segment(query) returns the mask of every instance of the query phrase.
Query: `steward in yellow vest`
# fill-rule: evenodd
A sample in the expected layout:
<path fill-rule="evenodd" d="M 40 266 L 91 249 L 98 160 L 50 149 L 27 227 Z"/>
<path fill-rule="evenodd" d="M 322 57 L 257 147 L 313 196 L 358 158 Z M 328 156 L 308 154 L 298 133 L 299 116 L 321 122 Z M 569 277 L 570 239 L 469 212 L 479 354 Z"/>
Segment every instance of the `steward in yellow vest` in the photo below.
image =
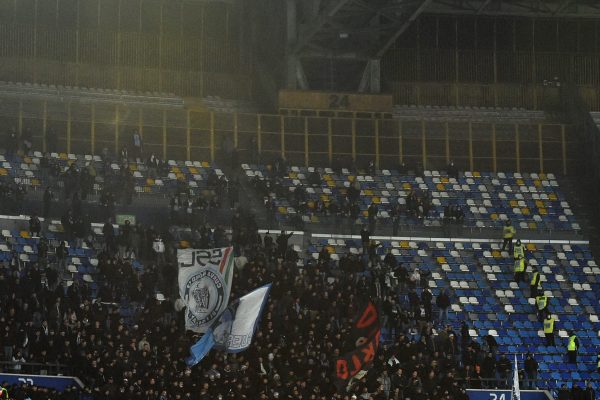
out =
<path fill-rule="evenodd" d="M 555 346 L 554 333 L 554 324 L 555 320 L 551 314 L 548 314 L 545 319 L 543 323 L 544 330 L 546 341 L 546 346 Z"/>
<path fill-rule="evenodd" d="M 545 318 L 549 313 L 548 308 L 548 297 L 543 294 L 542 294 L 536 297 L 536 305 L 537 309 L 538 321 L 543 322 Z"/>
<path fill-rule="evenodd" d="M 513 255 L 514 259 L 524 258 L 524 254 L 525 250 L 524 247 L 521 242 L 520 239 L 517 239 L 513 249 Z"/>
<path fill-rule="evenodd" d="M 503 240 L 502 251 L 504 251 L 508 245 L 508 251 L 511 252 L 513 251 L 512 246 L 512 240 L 516 232 L 515 228 L 512 226 L 510 221 L 506 221 L 505 225 L 503 228 Z"/>
<path fill-rule="evenodd" d="M 571 364 L 576 364 L 577 362 L 577 353 L 579 346 L 579 341 L 577 337 L 573 331 L 569 331 L 569 335 L 567 347 L 568 362 Z"/>
<path fill-rule="evenodd" d="M 522 258 L 514 261 L 514 280 L 518 283 L 521 281 L 525 281 L 525 276 L 526 262 L 524 258 Z"/>
<path fill-rule="evenodd" d="M 540 290 L 542 289 L 541 284 L 541 276 L 539 272 L 533 266 L 533 271 L 532 278 L 530 282 L 530 298 L 535 298 L 537 297 Z"/>

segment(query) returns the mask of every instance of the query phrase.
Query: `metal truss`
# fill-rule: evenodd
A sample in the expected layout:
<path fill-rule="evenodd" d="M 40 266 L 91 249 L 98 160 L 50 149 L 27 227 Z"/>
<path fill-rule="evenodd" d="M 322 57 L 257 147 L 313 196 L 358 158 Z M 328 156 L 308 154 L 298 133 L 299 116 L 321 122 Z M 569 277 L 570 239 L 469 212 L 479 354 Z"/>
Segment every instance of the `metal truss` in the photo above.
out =
<path fill-rule="evenodd" d="M 433 0 L 297 0 L 304 3 L 304 13 L 288 13 L 288 27 L 290 26 L 289 19 L 291 15 L 297 16 L 295 23 L 297 28 L 296 32 L 288 30 L 288 35 L 294 36 L 292 41 L 288 40 L 288 58 L 297 65 L 288 68 L 290 78 L 301 87 L 309 85 L 296 78 L 304 76 L 304 72 L 299 71 L 302 67 L 302 60 L 310 59 L 313 64 L 322 58 L 324 66 L 334 60 L 339 67 L 345 60 L 355 65 L 358 60 L 366 65 L 359 85 L 362 90 L 378 91 L 378 83 L 374 72 L 379 70 L 378 60 L 419 15 L 431 4 Z M 290 6 L 298 6 L 297 2 Z M 288 7 L 292 1 L 288 0 Z M 372 72 L 366 71 L 373 68 Z"/>
<path fill-rule="evenodd" d="M 344 74 L 344 61 L 356 66 L 357 62 L 362 62 L 364 66 L 363 73 L 359 75 L 358 90 L 375 92 L 379 91 L 379 61 L 384 54 L 417 18 L 422 14 L 441 14 L 538 17 L 561 18 L 567 17 L 590 18 L 600 18 L 600 0 L 287 0 L 288 10 L 288 87 L 309 89 L 310 76 L 303 67 L 303 63 L 312 63 L 310 70 L 322 74 L 335 64 L 337 71 L 330 72 L 330 76 Z"/>
<path fill-rule="evenodd" d="M 470 14 L 498 16 L 533 17 L 560 17 L 583 18 L 600 18 L 600 2 L 596 0 L 434 0 L 427 11 L 428 13 L 445 14 Z"/>

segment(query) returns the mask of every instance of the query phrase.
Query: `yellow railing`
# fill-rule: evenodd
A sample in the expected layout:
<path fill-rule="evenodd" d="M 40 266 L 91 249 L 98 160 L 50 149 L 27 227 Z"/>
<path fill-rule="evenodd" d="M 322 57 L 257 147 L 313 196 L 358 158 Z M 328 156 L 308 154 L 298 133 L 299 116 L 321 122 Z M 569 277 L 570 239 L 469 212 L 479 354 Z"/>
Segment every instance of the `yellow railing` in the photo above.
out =
<path fill-rule="evenodd" d="M 224 149 L 238 148 L 241 160 L 255 160 L 259 154 L 264 161 L 280 156 L 295 164 L 306 165 L 330 165 L 338 162 L 365 165 L 372 160 L 382 167 L 393 167 L 403 162 L 410 166 L 420 166 L 430 169 L 442 168 L 452 159 L 460 168 L 485 171 L 531 171 L 567 173 L 577 157 L 576 137 L 571 126 L 562 124 L 549 124 L 485 123 L 470 121 L 404 121 L 388 118 L 355 118 L 204 112 L 158 109 L 134 109 L 119 105 L 101 105 L 42 103 L 5 102 L 0 113 L 19 130 L 31 129 L 38 148 L 48 149 L 48 135 L 51 129 L 58 137 L 58 147 L 73 153 L 99 153 L 106 147 L 113 153 L 132 143 L 132 134 L 136 129 L 143 136 L 145 154 L 152 152 L 167 159 L 212 160 L 218 159 Z"/>

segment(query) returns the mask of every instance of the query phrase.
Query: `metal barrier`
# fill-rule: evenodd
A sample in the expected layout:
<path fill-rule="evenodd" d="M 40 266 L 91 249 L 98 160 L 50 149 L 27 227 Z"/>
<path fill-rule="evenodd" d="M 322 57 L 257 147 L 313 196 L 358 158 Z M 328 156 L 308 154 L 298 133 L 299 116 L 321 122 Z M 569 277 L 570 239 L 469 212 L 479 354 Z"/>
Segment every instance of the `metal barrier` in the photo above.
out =
<path fill-rule="evenodd" d="M 2 373 L 19 374 L 19 375 L 26 374 L 53 375 L 69 375 L 73 372 L 71 367 L 58 363 L 40 363 L 22 362 L 0 361 L 0 369 Z"/>
<path fill-rule="evenodd" d="M 577 161 L 577 139 L 570 125 L 546 123 L 490 123 L 467 121 L 401 121 L 396 119 L 299 116 L 206 112 L 158 109 L 144 109 L 115 105 L 49 102 L 4 99 L 0 111 L 0 117 L 5 125 L 14 126 L 20 132 L 30 128 L 34 137 L 34 148 L 72 153 L 100 154 L 105 147 L 112 153 L 132 144 L 132 134 L 136 129 L 143 136 L 145 154 L 152 152 L 165 159 L 213 161 L 233 148 L 237 148 L 240 161 L 257 162 L 282 157 L 296 165 L 365 165 L 372 160 L 381 168 L 395 168 L 402 162 L 411 167 L 435 170 L 443 169 L 452 159 L 459 169 L 477 171 L 529 171 L 562 173 L 566 174 Z"/>

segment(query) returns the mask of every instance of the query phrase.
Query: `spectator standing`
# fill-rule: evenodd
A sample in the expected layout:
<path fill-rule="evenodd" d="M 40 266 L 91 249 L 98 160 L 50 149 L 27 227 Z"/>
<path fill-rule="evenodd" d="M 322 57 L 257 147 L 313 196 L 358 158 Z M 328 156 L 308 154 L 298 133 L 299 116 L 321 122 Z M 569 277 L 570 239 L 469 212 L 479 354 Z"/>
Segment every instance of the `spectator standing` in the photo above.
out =
<path fill-rule="evenodd" d="M 428 322 L 432 321 L 432 305 L 433 295 L 427 286 L 422 290 L 421 296 L 421 300 L 424 310 L 425 318 Z"/>
<path fill-rule="evenodd" d="M 32 133 L 30 128 L 25 128 L 22 133 L 21 140 L 22 146 L 22 150 L 25 155 L 29 155 L 33 144 L 32 141 L 33 140 Z"/>
<path fill-rule="evenodd" d="M 444 288 L 442 288 L 439 294 L 436 299 L 436 304 L 438 308 L 439 312 L 438 322 L 440 326 L 444 324 L 448 319 L 448 309 L 451 305 L 450 299 Z"/>
<path fill-rule="evenodd" d="M 370 243 L 370 234 L 371 234 L 367 227 L 367 225 L 363 225 L 363 227 L 360 232 L 362 247 L 363 254 L 367 254 Z"/>
<path fill-rule="evenodd" d="M 16 130 L 17 129 L 13 127 L 8 133 L 7 135 L 6 144 L 6 149 L 7 155 L 9 158 L 11 157 L 17 152 L 18 148 L 18 136 Z"/>
<path fill-rule="evenodd" d="M 157 176 L 158 169 L 160 165 L 160 161 L 157 156 L 153 153 L 151 153 L 147 160 L 146 165 L 148 169 L 148 177 L 154 180 Z"/>
<path fill-rule="evenodd" d="M 537 362 L 531 353 L 527 353 L 526 359 L 524 365 L 527 378 L 527 382 L 526 386 L 530 389 L 534 389 L 537 385 L 538 364 Z"/>
<path fill-rule="evenodd" d="M 377 218 L 378 214 L 378 206 L 373 201 L 368 208 L 367 212 L 368 214 L 369 228 L 369 232 L 374 233 L 376 229 Z"/>
<path fill-rule="evenodd" d="M 447 172 L 449 177 L 451 178 L 458 179 L 458 170 L 455 165 L 453 161 L 450 161 L 450 162 L 447 167 Z"/>
<path fill-rule="evenodd" d="M 43 210 L 42 217 L 46 219 L 49 215 L 51 209 L 52 201 L 54 197 L 53 193 L 50 186 L 47 186 L 44 192 L 43 197 Z"/>
<path fill-rule="evenodd" d="M 58 265 L 61 271 L 66 267 L 66 260 L 68 253 L 66 246 L 66 242 L 65 241 L 61 241 L 59 245 L 56 249 L 55 252 Z"/>
<path fill-rule="evenodd" d="M 162 239 L 159 234 L 158 236 L 154 239 L 152 247 L 155 254 L 155 259 L 158 264 L 161 265 L 165 263 L 165 246 Z"/>
<path fill-rule="evenodd" d="M 586 387 L 584 395 L 584 399 L 587 400 L 596 400 L 595 391 L 592 386 L 591 382 L 588 381 Z"/>
<path fill-rule="evenodd" d="M 285 259 L 285 255 L 287 250 L 289 238 L 293 235 L 293 231 L 288 234 L 287 235 L 283 229 L 278 237 L 277 236 L 276 242 L 278 246 L 278 255 L 283 259 Z"/>
<path fill-rule="evenodd" d="M 126 220 L 124 224 L 120 227 L 119 242 L 119 253 L 121 258 L 129 258 L 131 253 L 132 241 L 132 229 L 130 221 Z"/>
<path fill-rule="evenodd" d="M 37 216 L 36 214 L 32 214 L 29 220 L 29 230 L 32 237 L 39 237 L 41 229 L 41 222 Z"/>
<path fill-rule="evenodd" d="M 132 136 L 132 156 L 135 160 L 139 160 L 142 156 L 143 155 L 142 140 L 140 133 L 136 130 L 135 130 Z"/>
<path fill-rule="evenodd" d="M 544 332 L 546 340 L 546 346 L 555 346 L 554 329 L 554 325 L 555 321 L 553 316 L 549 313 L 548 313 L 545 318 L 543 323 L 544 327 Z"/>
<path fill-rule="evenodd" d="M 508 248 L 509 253 L 513 251 L 512 245 L 512 241 L 514 236 L 516 232 L 515 228 L 511 225 L 511 220 L 507 220 L 503 229 L 503 240 L 502 251 L 503 251 Z"/>
<path fill-rule="evenodd" d="M 20 350 L 19 349 L 12 357 L 12 370 L 18 373 L 21 371 L 22 367 L 22 363 L 25 363 L 26 361 L 22 354 Z"/>
<path fill-rule="evenodd" d="M 104 239 L 104 249 L 109 252 L 111 252 L 114 248 L 115 243 L 114 242 L 114 228 L 110 220 L 107 220 L 103 226 L 102 231 Z"/>
<path fill-rule="evenodd" d="M 497 363 L 497 367 L 498 375 L 500 380 L 501 386 L 505 387 L 509 387 L 509 378 L 512 367 L 510 362 L 504 354 L 502 354 L 499 359 Z"/>
<path fill-rule="evenodd" d="M 564 383 L 558 391 L 558 399 L 556 400 L 571 400 L 571 395 L 566 385 Z"/>
<path fill-rule="evenodd" d="M 582 388 L 581 389 L 575 381 L 572 385 L 571 394 L 571 399 L 574 400 L 583 400 L 584 398 L 584 392 Z"/>

